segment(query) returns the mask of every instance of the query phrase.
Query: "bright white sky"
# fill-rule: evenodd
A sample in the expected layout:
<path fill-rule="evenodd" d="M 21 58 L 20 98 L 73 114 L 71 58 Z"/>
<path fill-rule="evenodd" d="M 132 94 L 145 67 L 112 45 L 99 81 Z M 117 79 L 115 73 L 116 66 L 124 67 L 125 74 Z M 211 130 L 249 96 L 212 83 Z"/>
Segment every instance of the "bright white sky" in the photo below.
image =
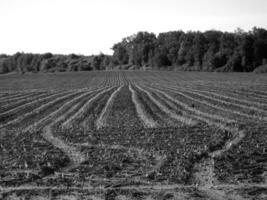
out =
<path fill-rule="evenodd" d="M 113 53 L 110 49 L 114 43 L 118 42 L 124 37 L 129 36 L 139 31 L 147 31 L 156 33 L 174 30 L 199 30 L 203 31 L 211 29 L 217 29 L 225 31 L 233 31 L 238 27 L 249 31 L 253 26 L 267 28 L 267 0 L 0 0 L 0 53 L 5 53 L 12 54 L 18 51 L 41 53 L 47 52 L 68 54 L 69 53 L 85 54 L 86 55 L 102 53 Z"/>

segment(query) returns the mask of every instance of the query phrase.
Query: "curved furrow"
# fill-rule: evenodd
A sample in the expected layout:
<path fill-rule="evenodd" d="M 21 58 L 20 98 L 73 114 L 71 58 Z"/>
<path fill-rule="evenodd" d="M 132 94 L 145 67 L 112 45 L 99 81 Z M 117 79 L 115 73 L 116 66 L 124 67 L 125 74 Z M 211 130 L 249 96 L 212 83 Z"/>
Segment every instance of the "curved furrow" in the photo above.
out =
<path fill-rule="evenodd" d="M 129 85 L 129 79 L 128 81 L 127 76 L 125 72 L 123 72 L 123 82 L 125 85 Z"/>
<path fill-rule="evenodd" d="M 32 95 L 36 94 L 36 92 L 34 92 L 33 93 L 19 94 L 14 97 L 13 96 L 9 98 L 9 97 L 6 98 L 1 100 L 0 103 L 0 105 L 3 104 L 19 100 L 30 97 Z M 37 92 L 37 93 L 41 93 L 39 92 Z"/>
<path fill-rule="evenodd" d="M 39 121 L 33 126 L 28 127 L 23 131 L 31 131 L 33 130 L 42 124 L 46 121 L 50 120 L 50 124 L 49 122 L 43 129 L 42 136 L 54 146 L 58 148 L 64 152 L 69 158 L 71 162 L 70 165 L 64 170 L 67 170 L 78 165 L 82 162 L 85 161 L 86 157 L 79 151 L 73 146 L 68 144 L 67 142 L 53 135 L 52 127 L 61 121 L 63 121 L 69 114 L 74 112 L 77 108 L 78 106 L 76 105 L 81 104 L 83 98 L 88 96 L 88 94 L 92 94 L 94 92 L 90 91 L 75 98 L 69 101 L 64 104 L 59 108 L 44 118 Z M 107 89 L 104 88 L 97 90 L 100 91 L 104 89 L 105 92 L 106 90 Z M 61 112 L 67 109 L 68 109 L 65 113 Z M 93 100 L 95 96 L 93 96 L 90 100 L 93 98 Z M 75 106 L 71 104 L 76 103 Z"/>
<path fill-rule="evenodd" d="M 82 129 L 87 132 L 93 132 L 97 131 L 96 122 L 104 108 L 110 96 L 119 86 L 114 86 L 112 89 L 104 93 L 97 97 L 92 101 L 89 104 L 83 112 L 82 111 L 78 118 L 74 119 L 69 127 L 72 129 L 74 129 L 78 128 L 79 130 Z M 79 111 L 78 109 L 75 113 Z M 68 119 L 67 117 L 66 122 Z"/>
<path fill-rule="evenodd" d="M 66 91 L 66 90 L 62 90 L 58 89 L 57 90 L 53 89 L 49 90 L 47 89 L 44 89 L 36 91 L 32 92 L 23 94 L 26 96 L 21 96 L 18 98 L 13 99 L 15 100 L 10 100 L 4 104 L 4 102 L 2 106 L 9 106 L 10 103 L 14 104 L 28 100 L 32 100 L 30 99 L 35 98 L 38 96 L 49 94 L 55 93 L 54 94 L 61 92 Z M 75 91 L 73 90 L 68 90 L 69 91 Z M 82 88 L 80 89 L 81 91 L 82 89 Z M 87 89 L 85 88 L 84 88 L 83 89 Z M 0 104 L 2 104 L 1 102 Z"/>
<path fill-rule="evenodd" d="M 203 164 L 204 168 L 199 168 L 199 169 L 195 175 L 197 177 L 203 177 L 200 179 L 201 185 L 202 185 L 206 188 L 209 188 L 213 186 L 213 181 L 212 183 L 213 178 L 214 162 L 214 158 L 219 157 L 225 152 L 229 151 L 232 147 L 238 145 L 242 139 L 246 136 L 245 130 L 241 130 L 233 125 L 229 125 L 224 123 L 219 123 L 212 120 L 203 118 L 202 116 L 198 116 L 199 120 L 201 120 L 205 121 L 210 125 L 216 126 L 231 133 L 233 135 L 231 139 L 225 142 L 225 143 L 222 148 L 218 150 L 212 151 L 208 154 L 208 158 L 206 158 L 200 162 Z M 160 90 L 156 90 L 160 93 L 169 99 L 179 104 L 181 103 L 164 92 Z M 198 114 L 203 114 L 201 113 L 200 113 L 196 110 L 194 110 L 188 106 L 183 103 L 182 105 L 187 109 Z M 195 165 L 198 169 L 198 166 L 200 163 L 196 163 Z"/>
<path fill-rule="evenodd" d="M 132 85 L 132 86 L 137 95 L 138 100 L 143 107 L 146 113 L 157 123 L 157 127 L 170 127 L 181 125 L 182 123 L 172 118 L 152 101 L 148 95 L 144 92 L 137 88 L 135 84 Z"/>
<path fill-rule="evenodd" d="M 0 109 L 1 113 L 14 108 L 27 103 L 27 102 L 36 100 L 49 95 L 51 95 L 54 93 L 40 93 L 42 94 L 38 94 L 33 96 L 28 97 L 24 99 L 19 100 L 14 102 L 10 102 L 2 105 L 0 105 Z"/>
<path fill-rule="evenodd" d="M 137 88 L 147 94 L 148 96 L 151 100 L 152 101 L 164 112 L 170 117 L 182 123 L 183 124 L 187 125 L 192 126 L 197 124 L 198 123 L 190 118 L 185 117 L 180 115 L 178 115 L 166 106 L 156 99 L 154 98 L 152 94 L 148 91 L 137 85 L 136 86 Z"/>
<path fill-rule="evenodd" d="M 177 94 L 185 98 L 195 102 L 199 103 L 208 107 L 210 107 L 221 112 L 225 112 L 226 114 L 230 113 L 243 117 L 247 119 L 254 119 L 258 120 L 267 121 L 267 117 L 257 116 L 256 116 L 249 114 L 243 113 L 239 111 L 222 107 L 215 104 L 213 104 L 208 101 L 202 100 L 192 97 L 184 92 L 176 89 L 172 89 L 169 87 L 164 87 L 164 90 L 167 90 L 172 91 Z M 229 115 L 229 117 L 233 117 L 236 118 L 235 116 Z"/>
<path fill-rule="evenodd" d="M 25 95 L 25 93 L 12 93 L 6 92 L 5 91 L 4 96 L 3 95 L 0 99 L 0 101 L 4 101 L 8 99 L 17 98 L 21 96 Z"/>
<path fill-rule="evenodd" d="M 56 99 L 54 98 L 59 98 L 65 95 L 70 93 L 65 91 L 61 93 L 48 95 L 47 97 L 30 102 L 19 106 L 6 111 L 0 114 L 0 119 L 2 119 L 2 122 L 5 123 L 5 122 L 13 120 L 17 115 L 24 114 L 23 112 L 28 109 L 34 109 L 38 108 L 39 104 L 46 103 L 50 103 L 48 102 L 53 101 Z M 0 126 L 1 128 L 1 124 Z"/>
<path fill-rule="evenodd" d="M 231 86 L 227 87 L 214 85 L 214 82 L 212 86 L 212 84 L 203 84 L 203 83 L 199 85 L 202 87 L 207 87 L 207 88 L 216 90 L 230 93 L 231 94 L 237 94 L 242 96 L 246 96 L 251 95 L 253 98 L 258 99 L 266 99 L 267 97 L 267 96 L 263 95 L 259 95 L 252 92 L 242 91 L 242 88 L 237 90 L 238 89 L 231 89 Z"/>
<path fill-rule="evenodd" d="M 71 105 L 71 106 L 66 112 L 61 114 L 58 118 L 54 119 L 53 124 L 54 125 L 60 124 L 61 123 L 65 120 L 71 115 L 72 115 L 84 104 L 84 100 L 82 100 L 78 102 L 74 105 Z M 87 95 L 85 99 L 90 98 L 91 96 L 91 94 L 88 98 Z"/>
<path fill-rule="evenodd" d="M 109 104 L 108 108 L 104 106 L 107 106 L 108 100 L 109 98 L 110 100 L 110 94 L 104 104 L 100 109 L 96 109 L 92 110 L 92 114 L 94 112 L 97 117 L 96 122 L 100 122 L 97 120 L 101 119 L 101 114 L 105 113 L 104 116 L 104 126 L 102 127 L 109 128 L 129 129 L 133 129 L 143 127 L 143 125 L 139 118 L 134 104 L 132 101 L 131 93 L 128 87 L 128 85 L 122 85 L 119 92 L 116 95 L 113 99 L 113 103 Z M 94 125 L 89 122 L 88 124 L 90 124 L 97 128 L 96 123 Z M 101 102 L 96 107 L 100 107 Z M 91 117 L 91 122 L 92 120 L 92 115 Z M 100 110 L 100 112 L 97 111 Z"/>
<path fill-rule="evenodd" d="M 204 119 L 204 123 L 205 122 L 210 121 L 207 119 L 211 119 L 212 122 L 216 122 L 228 124 L 232 124 L 236 122 L 235 121 L 234 119 L 229 119 L 220 115 L 214 114 L 215 113 L 210 113 L 210 109 L 204 109 L 204 111 L 198 108 L 194 105 L 194 101 L 190 100 L 191 101 L 179 100 L 180 99 L 167 94 L 165 89 L 155 87 L 147 87 L 154 91 L 158 92 L 158 89 L 162 89 L 160 91 L 162 92 L 163 89 L 165 95 L 166 94 L 171 98 L 167 98 L 164 95 L 161 97 L 157 93 L 158 97 L 159 99 L 163 99 L 165 98 L 165 101 L 174 103 L 176 107 L 178 107 L 184 116 L 190 116 L 190 118 L 194 118 L 200 121 L 203 121 L 199 119 Z M 185 109 L 185 107 L 188 108 L 193 108 L 191 109 Z M 196 114 L 199 115 L 201 116 L 196 116 Z M 160 94 L 163 95 L 161 94 L 163 93 L 158 93 Z"/>
<path fill-rule="evenodd" d="M 66 118 L 66 116 L 74 111 L 80 103 L 82 101 L 92 94 L 98 91 L 88 91 L 66 102 L 57 109 L 48 115 L 47 115 L 34 124 L 29 126 L 24 129 L 23 128 L 23 132 L 28 132 L 28 131 L 32 132 L 38 129 L 42 129 L 42 134 L 41 132 L 42 137 L 52 144 L 54 146 L 59 149 L 66 154 L 69 158 L 71 162 L 68 166 L 64 168 L 64 170 L 68 170 L 78 165 L 82 162 L 85 161 L 85 156 L 76 148 L 60 138 L 56 137 L 53 133 L 53 126 L 55 125 Z M 99 92 L 102 89 L 98 89 Z"/>
<path fill-rule="evenodd" d="M 27 108 L 28 107 L 36 103 L 40 102 L 40 103 L 51 98 L 54 98 L 63 94 L 68 93 L 70 92 L 68 91 L 62 91 L 64 92 L 57 93 L 45 94 L 37 97 L 33 99 L 30 99 L 31 101 L 24 104 L 19 105 L 15 107 L 1 113 L 0 114 L 0 119 L 3 116 L 9 115 L 16 112 L 20 111 Z M 94 87 L 86 89 L 89 91 L 89 90 L 92 91 L 97 90 L 102 87 Z M 44 99 L 43 97 L 44 95 Z"/>
<path fill-rule="evenodd" d="M 65 112 L 67 112 L 68 115 L 68 111 L 71 111 L 73 105 L 71 105 L 75 103 L 77 104 L 85 98 L 86 100 L 92 93 L 94 97 L 95 92 L 96 93 L 104 89 L 105 88 L 101 88 L 96 90 L 90 91 L 84 91 L 81 95 L 77 96 L 64 103 L 58 108 L 47 115 L 39 120 L 39 121 L 32 124 L 23 129 L 23 132 L 34 130 L 37 128 L 39 129 L 40 128 L 39 126 L 44 124 L 47 123 L 48 120 L 51 120 L 58 115 L 62 115 L 52 122 L 51 122 L 53 125 L 59 122 L 58 120 L 62 120 L 65 116 Z M 66 109 L 70 109 L 67 111 L 66 110 Z M 75 108 L 75 105 L 74 106 Z"/>
<path fill-rule="evenodd" d="M 64 122 L 63 124 L 62 122 L 62 127 L 66 129 L 71 127 L 74 121 L 79 119 L 92 103 L 98 99 L 101 95 L 106 93 L 113 89 L 116 86 L 112 86 L 114 87 L 111 87 L 107 89 L 105 89 L 96 95 L 92 98 L 87 101 L 78 111 L 65 121 Z"/>
<path fill-rule="evenodd" d="M 252 117 L 254 116 L 255 118 L 264 119 L 264 117 L 260 117 L 267 114 L 267 112 L 261 109 L 256 108 L 252 106 L 248 106 L 231 102 L 222 100 L 206 95 L 202 94 L 199 91 L 187 88 L 178 87 L 164 86 L 164 87 L 173 89 L 173 90 L 177 91 L 181 91 L 189 95 L 196 95 L 196 98 L 196 99 L 200 99 L 198 97 L 204 98 L 206 100 L 202 100 L 200 101 L 209 102 L 214 102 L 215 106 L 218 102 L 218 104 L 222 104 L 222 106 L 226 106 L 227 107 L 231 106 L 234 108 L 232 109 L 227 109 L 227 112 L 232 112 L 236 114 L 242 115 L 246 117 Z M 235 110 L 233 109 L 241 109 L 241 111 Z M 259 115 L 254 115 L 257 113 Z M 195 98 L 195 97 L 191 97 L 194 98 Z M 253 115 L 252 113 L 253 111 Z"/>
<path fill-rule="evenodd" d="M 235 91 L 247 93 L 249 94 L 259 96 L 257 97 L 267 98 L 267 93 L 263 91 L 252 88 L 248 88 L 252 86 L 249 83 L 248 85 L 246 84 L 244 85 L 240 85 L 238 89 L 236 90 L 237 89 L 232 89 L 232 91 L 234 91 L 235 93 Z M 226 89 L 232 86 L 232 82 L 231 84 L 222 85 L 224 86 L 222 87 Z"/>
<path fill-rule="evenodd" d="M 247 88 L 244 88 L 237 85 L 233 85 L 236 83 L 231 83 L 231 85 L 227 85 L 227 86 L 220 84 L 219 84 L 215 81 L 211 82 L 207 82 L 203 81 L 201 82 L 193 83 L 194 85 L 198 87 L 208 88 L 212 89 L 217 90 L 227 91 L 234 94 L 245 95 L 250 95 L 257 96 L 259 98 L 265 97 L 263 96 L 259 96 L 257 94 L 253 93 L 253 90 L 249 91 L 247 91 Z M 192 83 L 188 82 L 187 82 L 183 84 L 185 85 L 189 83 L 192 84 Z M 177 84 L 179 84 L 178 81 Z M 249 84 L 248 88 L 250 86 Z M 213 84 L 216 83 L 218 84 Z M 233 87 L 234 86 L 236 87 Z"/>
<path fill-rule="evenodd" d="M 0 99 L 4 98 L 9 94 L 1 91 L 0 91 Z"/>
<path fill-rule="evenodd" d="M 202 122 L 213 125 L 212 124 L 212 122 L 206 117 L 204 117 L 196 116 L 196 114 L 190 111 L 186 110 L 182 106 L 177 104 L 173 101 L 172 101 L 168 98 L 167 98 L 163 95 L 159 93 L 154 91 L 153 94 L 154 96 L 155 94 L 156 99 L 160 100 L 162 104 L 164 104 L 171 110 L 175 112 L 177 112 L 181 115 L 190 119 L 195 120 L 195 123 Z M 214 122 L 220 120 L 214 119 L 213 119 Z"/>
<path fill-rule="evenodd" d="M 76 92 L 72 92 L 63 96 L 57 98 L 44 104 L 43 104 L 40 106 L 31 111 L 25 113 L 12 120 L 7 122 L 4 124 L 0 125 L 0 128 L 6 127 L 12 125 L 12 127 L 16 124 L 20 123 L 24 120 L 35 115 L 39 115 L 40 113 L 41 112 L 54 105 L 60 103 L 60 102 L 69 99 L 67 98 L 71 98 L 80 93 L 82 93 L 82 91 L 78 91 Z"/>
<path fill-rule="evenodd" d="M 116 96 L 120 91 L 121 89 L 124 85 L 122 85 L 116 89 L 111 95 L 106 104 L 99 117 L 96 122 L 96 126 L 98 130 L 99 129 L 102 128 L 106 126 L 106 120 L 111 108 L 113 103 L 114 103 L 114 100 Z"/>
<path fill-rule="evenodd" d="M 64 170 L 68 170 L 68 169 L 78 165 L 82 162 L 85 161 L 85 156 L 74 147 L 69 145 L 64 141 L 54 136 L 50 125 L 47 125 L 43 130 L 42 134 L 43 138 L 44 138 L 54 146 L 59 149 L 66 154 L 69 158 L 71 162 L 71 164 Z"/>
<path fill-rule="evenodd" d="M 134 89 L 133 89 L 131 84 L 129 84 L 129 89 L 131 93 L 132 102 L 134 103 L 138 116 L 141 120 L 142 121 L 145 128 L 154 128 L 158 127 L 158 123 L 146 112 L 143 106 L 140 102 Z"/>
<path fill-rule="evenodd" d="M 223 123 L 230 124 L 236 123 L 235 122 L 234 120 L 230 120 L 221 116 L 204 112 L 197 109 L 175 98 L 169 95 L 165 92 L 160 89 L 152 88 L 154 87 L 149 87 L 150 89 L 155 91 L 161 94 L 168 99 L 173 102 L 184 108 L 185 110 L 190 111 L 200 116 L 192 116 L 193 118 L 205 120 L 205 121 L 209 123 L 213 123 L 214 119 Z M 206 119 L 206 118 L 209 119 L 208 122 Z M 210 120 L 211 118 L 213 120 Z M 205 118 L 202 118 L 203 117 Z"/>
<path fill-rule="evenodd" d="M 76 113 L 88 100 L 89 99 L 93 98 L 98 92 L 105 89 L 107 87 L 103 87 L 103 88 L 90 92 L 90 93 L 81 99 L 78 99 L 76 103 L 75 101 L 75 104 L 70 106 L 69 109 L 68 107 L 66 112 L 65 110 L 60 113 L 57 114 L 60 116 L 53 120 L 53 126 L 57 125 L 60 126 L 61 126 L 64 121 L 65 121 L 70 117 Z"/>
<path fill-rule="evenodd" d="M 265 90 L 260 90 L 252 88 L 254 89 L 250 90 L 251 91 L 259 93 L 261 95 L 265 95 L 267 97 L 266 87 Z M 264 89 L 264 88 L 263 87 L 263 89 Z"/>
<path fill-rule="evenodd" d="M 100 91 L 103 90 L 107 87 L 103 87 L 103 88 L 93 91 L 95 92 L 90 93 L 90 95 L 85 98 L 82 99 L 70 108 L 64 113 L 61 114 L 60 117 L 59 117 L 54 121 L 54 125 L 57 125 L 62 126 L 62 122 L 63 123 L 67 120 L 73 115 L 81 109 L 81 108 L 86 102 L 92 98 L 94 98 L 97 94 L 98 96 L 98 92 L 102 92 Z"/>
<path fill-rule="evenodd" d="M 184 88 L 201 93 L 209 95 L 210 98 L 211 96 L 214 100 L 216 97 L 220 98 L 221 101 L 226 103 L 227 102 L 232 103 L 235 105 L 244 106 L 249 107 L 249 108 L 254 110 L 261 111 L 264 109 L 266 109 L 267 111 L 267 102 L 266 104 L 257 102 L 250 100 L 248 100 L 232 97 L 225 94 L 221 94 L 214 92 L 208 91 L 210 90 L 200 89 L 196 89 L 191 86 L 192 87 L 187 87 L 189 86 L 185 87 Z"/>
<path fill-rule="evenodd" d="M 261 120 L 266 120 L 267 112 L 267 111 L 263 109 L 257 108 L 251 105 L 245 105 L 241 103 L 236 103 L 227 101 L 212 97 L 208 95 L 202 94 L 200 92 L 196 91 L 191 91 L 187 93 L 190 95 L 192 94 L 197 96 L 198 97 L 202 98 L 207 101 L 213 101 L 215 105 L 216 104 L 217 104 L 223 108 L 227 106 L 228 110 L 232 110 L 233 113 L 244 116 L 249 118 L 251 117 L 257 119 L 257 118 Z"/>
<path fill-rule="evenodd" d="M 215 89 L 209 88 L 208 87 L 206 88 L 205 89 L 206 92 L 208 89 L 209 93 L 211 91 L 217 94 L 222 95 L 227 95 L 227 97 L 238 99 L 240 99 L 241 100 L 250 103 L 248 102 L 253 102 L 253 103 L 249 105 L 254 105 L 262 107 L 267 107 L 267 105 L 266 100 L 262 98 L 258 98 L 254 96 L 244 95 L 246 94 L 241 95 L 236 93 L 232 93 L 226 90 Z M 199 90 L 203 90 L 202 88 Z M 198 87 L 197 90 L 199 89 Z"/>
<path fill-rule="evenodd" d="M 34 104 L 35 104 L 35 103 L 44 101 L 51 98 L 54 98 L 61 95 L 67 93 L 65 92 L 61 92 L 63 93 L 58 93 L 54 94 L 54 93 L 42 95 L 37 97 L 33 99 L 32 98 L 30 102 L 26 102 L 25 104 L 20 104 L 16 106 L 12 107 L 8 109 L 8 106 L 4 111 L 0 113 L 0 117 L 6 116 L 19 111 L 23 109 L 28 108 L 26 107 Z"/>

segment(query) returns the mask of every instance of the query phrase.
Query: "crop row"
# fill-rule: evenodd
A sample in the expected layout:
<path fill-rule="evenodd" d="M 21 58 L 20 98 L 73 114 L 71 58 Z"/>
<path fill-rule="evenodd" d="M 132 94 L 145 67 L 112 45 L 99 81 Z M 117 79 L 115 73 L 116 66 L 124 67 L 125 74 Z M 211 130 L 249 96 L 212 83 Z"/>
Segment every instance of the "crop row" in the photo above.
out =
<path fill-rule="evenodd" d="M 82 181 L 81 177 L 94 178 L 101 180 L 120 181 L 131 179 L 147 182 L 184 183 L 190 184 L 193 179 L 193 169 L 196 163 L 212 155 L 215 167 L 214 174 L 220 181 L 235 182 L 248 180 L 260 182 L 264 180 L 264 167 L 266 152 L 266 142 L 259 140 L 264 137 L 263 131 L 266 123 L 266 105 L 264 86 L 257 89 L 252 88 L 242 91 L 246 81 L 241 82 L 237 89 L 231 89 L 228 83 L 224 83 L 223 79 L 234 82 L 234 78 L 221 78 L 218 86 L 208 85 L 216 82 L 215 77 L 205 81 L 205 75 L 199 79 L 195 74 L 183 76 L 165 72 L 162 76 L 157 72 L 128 72 L 110 71 L 96 73 L 86 83 L 88 87 L 64 89 L 35 91 L 8 95 L 3 94 L 0 98 L 0 129 L 8 134 L 0 134 L 1 140 L 1 149 L 3 171 L 1 175 L 4 181 L 0 185 L 7 183 L 14 184 L 15 180 L 8 182 L 8 177 L 15 177 L 22 172 L 12 173 L 16 170 L 33 170 L 27 177 L 36 180 L 41 184 L 54 179 L 54 172 L 64 170 L 78 177 L 69 181 L 78 186 Z M 240 130 L 245 132 L 245 138 L 242 144 L 231 149 L 230 141 L 239 134 Z M 41 151 L 48 152 L 48 157 L 45 162 L 41 163 Z M 9 151 L 8 146 L 12 139 L 17 141 Z M 56 156 L 57 164 L 52 162 L 52 155 Z M 253 131 L 252 129 L 260 125 L 263 127 Z M 252 180 L 254 173 L 258 177 Z M 249 94 L 246 99 L 240 98 Z M 45 180 L 41 178 L 47 176 Z"/>
<path fill-rule="evenodd" d="M 193 92 L 188 90 L 180 89 L 182 88 L 168 87 L 161 86 L 159 87 L 165 91 L 171 92 L 175 94 L 177 98 L 181 99 L 185 99 L 185 101 L 192 101 L 194 106 L 199 108 L 201 109 L 207 107 L 210 109 L 208 110 L 214 110 L 214 113 L 216 113 L 219 115 L 228 116 L 229 119 L 234 119 L 232 120 L 239 119 L 251 120 L 253 119 L 261 121 L 266 121 L 266 113 L 264 110 L 260 110 L 250 109 L 250 107 L 240 106 L 235 106 L 229 102 L 225 103 L 219 100 L 202 95 L 197 92 Z"/>

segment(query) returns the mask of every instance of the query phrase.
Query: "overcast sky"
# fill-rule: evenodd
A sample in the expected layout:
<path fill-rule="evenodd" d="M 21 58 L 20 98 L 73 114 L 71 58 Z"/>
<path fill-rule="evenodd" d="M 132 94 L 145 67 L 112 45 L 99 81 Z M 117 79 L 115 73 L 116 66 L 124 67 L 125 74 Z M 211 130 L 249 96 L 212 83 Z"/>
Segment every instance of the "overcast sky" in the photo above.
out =
<path fill-rule="evenodd" d="M 226 31 L 233 31 L 238 27 L 249 31 L 253 26 L 267 28 L 267 0 L 0 0 L 0 53 L 5 53 L 12 54 L 18 51 L 41 53 L 47 52 L 68 54 L 73 53 L 90 55 L 91 54 L 98 54 L 100 51 L 104 53 L 113 53 L 110 49 L 114 43 L 119 42 L 122 38 L 133 34 L 139 31 L 147 31 L 156 33 L 174 30 L 199 30 L 203 31 L 211 29 L 216 29 Z"/>

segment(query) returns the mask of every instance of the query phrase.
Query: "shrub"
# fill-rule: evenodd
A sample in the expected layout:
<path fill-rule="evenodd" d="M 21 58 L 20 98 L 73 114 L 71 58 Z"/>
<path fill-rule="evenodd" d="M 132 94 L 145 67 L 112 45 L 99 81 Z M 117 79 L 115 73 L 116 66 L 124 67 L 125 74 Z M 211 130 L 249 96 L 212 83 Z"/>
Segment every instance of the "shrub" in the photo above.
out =
<path fill-rule="evenodd" d="M 256 68 L 253 72 L 256 73 L 267 73 L 267 64 L 263 65 L 262 65 Z"/>

